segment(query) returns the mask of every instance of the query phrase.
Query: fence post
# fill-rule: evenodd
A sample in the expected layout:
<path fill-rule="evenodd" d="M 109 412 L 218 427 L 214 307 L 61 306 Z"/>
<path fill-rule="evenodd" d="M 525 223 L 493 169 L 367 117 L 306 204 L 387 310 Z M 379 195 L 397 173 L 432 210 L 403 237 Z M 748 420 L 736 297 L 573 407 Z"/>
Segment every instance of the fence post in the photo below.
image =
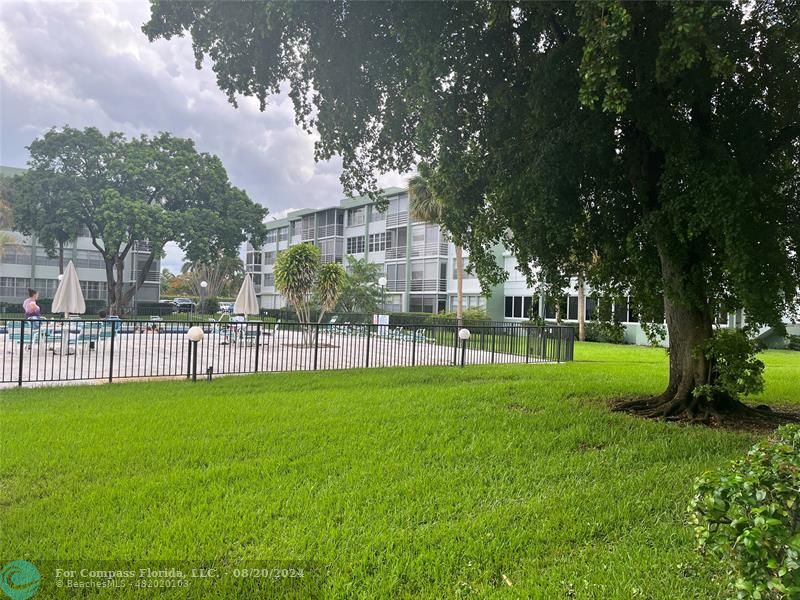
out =
<path fill-rule="evenodd" d="M 25 327 L 25 320 L 21 320 L 21 325 L 20 330 L 21 334 L 20 339 L 20 353 L 19 357 L 18 378 L 18 386 L 22 387 L 23 371 L 23 357 L 24 349 Z"/>
<path fill-rule="evenodd" d="M 531 329 L 530 327 L 526 327 L 526 363 L 530 363 L 530 349 L 531 333 Z"/>
<path fill-rule="evenodd" d="M 109 368 L 109 374 L 108 379 L 109 383 L 112 383 L 113 379 L 114 355 L 115 345 L 116 328 L 116 324 L 112 322 L 111 325 L 110 355 Z"/>
<path fill-rule="evenodd" d="M 558 327 L 558 335 L 557 350 L 556 355 L 557 353 L 557 362 L 560 363 L 561 361 L 561 357 L 562 335 L 562 327 Z"/>
<path fill-rule="evenodd" d="M 255 368 L 254 372 L 258 373 L 259 369 L 260 347 L 261 322 L 256 323 L 256 336 L 255 359 Z"/>
<path fill-rule="evenodd" d="M 416 351 L 417 337 L 417 328 L 415 325 L 412 330 L 412 336 L 413 334 L 412 343 L 412 367 L 415 366 Z"/>
<path fill-rule="evenodd" d="M 491 358 L 491 363 L 494 364 L 495 362 L 495 358 L 496 336 L 496 326 L 492 326 L 492 335 Z"/>
<path fill-rule="evenodd" d="M 186 376 L 187 380 L 191 378 L 191 371 L 192 349 L 192 342 L 189 342 L 187 346 L 188 346 L 187 362 L 187 367 Z"/>
<path fill-rule="evenodd" d="M 365 367 L 369 369 L 370 359 L 371 333 L 371 327 L 368 322 L 366 325 L 367 330 L 366 339 L 366 350 Z"/>
<path fill-rule="evenodd" d="M 198 346 L 199 342 L 195 341 L 191 341 L 192 349 L 192 381 L 196 383 L 197 369 L 197 364 Z"/>
<path fill-rule="evenodd" d="M 313 370 L 317 371 L 318 359 L 318 349 L 319 327 L 319 323 L 317 323 L 315 327 L 315 335 L 314 358 L 314 363 Z"/>
<path fill-rule="evenodd" d="M 459 329 L 456 324 L 454 331 L 454 350 L 453 363 L 454 365 L 458 364 L 458 358 L 459 338 L 458 333 Z"/>

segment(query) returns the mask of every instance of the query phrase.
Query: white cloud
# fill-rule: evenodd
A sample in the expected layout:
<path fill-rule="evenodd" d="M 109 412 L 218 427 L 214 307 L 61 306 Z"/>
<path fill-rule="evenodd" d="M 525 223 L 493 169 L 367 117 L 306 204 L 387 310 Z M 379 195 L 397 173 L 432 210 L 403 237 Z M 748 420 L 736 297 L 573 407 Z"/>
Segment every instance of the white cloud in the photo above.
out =
<path fill-rule="evenodd" d="M 43 3 L 4 2 L 0 16 L 0 75 L 2 136 L 0 140 L 0 163 L 23 167 L 27 159 L 26 144 L 52 126 L 95 127 L 105 131 L 118 130 L 130 135 L 163 131 L 194 139 L 200 150 L 220 155 L 232 181 L 273 213 L 282 213 L 290 207 L 316 207 L 334 205 L 343 195 L 339 179 L 341 161 L 337 159 L 323 163 L 313 162 L 314 138 L 295 125 L 292 103 L 285 93 L 270 99 L 266 112 L 259 112 L 256 99 L 242 98 L 237 111 L 217 87 L 214 75 L 207 64 L 201 72 L 195 69 L 190 39 L 184 38 L 149 43 L 140 28 L 149 16 L 149 4 L 144 0 L 136 2 L 103 2 Z M 381 185 L 404 185 L 405 178 L 393 173 L 380 178 Z"/>

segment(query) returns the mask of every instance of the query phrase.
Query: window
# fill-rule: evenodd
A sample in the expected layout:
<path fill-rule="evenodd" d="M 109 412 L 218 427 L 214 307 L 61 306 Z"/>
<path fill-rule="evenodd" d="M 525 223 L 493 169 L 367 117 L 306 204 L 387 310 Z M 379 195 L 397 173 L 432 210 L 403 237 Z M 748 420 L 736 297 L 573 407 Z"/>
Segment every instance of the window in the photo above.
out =
<path fill-rule="evenodd" d="M 261 252 L 247 252 L 246 257 L 246 263 L 249 265 L 262 265 L 262 256 Z"/>
<path fill-rule="evenodd" d="M 2 256 L 2 262 L 8 264 L 31 265 L 31 256 L 29 247 L 16 246 L 13 242 L 5 246 L 3 255 Z M 42 264 L 39 259 L 37 258 L 37 263 Z"/>
<path fill-rule="evenodd" d="M 90 300 L 105 300 L 107 297 L 107 283 L 98 281 L 81 281 L 80 284 L 85 299 Z"/>
<path fill-rule="evenodd" d="M 365 240 L 364 236 L 358 236 L 356 237 L 351 237 L 347 238 L 347 254 L 351 254 L 362 253 L 365 251 Z"/>
<path fill-rule="evenodd" d="M 277 251 L 268 251 L 264 253 L 264 264 L 269 265 L 271 265 L 275 263 Z"/>
<path fill-rule="evenodd" d="M 567 317 L 568 320 L 578 320 L 578 296 L 568 296 Z"/>
<path fill-rule="evenodd" d="M 586 320 L 593 320 L 597 317 L 598 309 L 598 302 L 596 298 L 587 297 L 585 301 L 585 306 L 586 312 L 585 316 Z"/>
<path fill-rule="evenodd" d="M 333 238 L 329 239 L 320 240 L 317 244 L 321 251 L 322 257 L 322 262 L 328 263 L 333 262 L 341 263 L 343 256 L 343 240 L 340 238 Z"/>
<path fill-rule="evenodd" d="M 383 233 L 371 234 L 369 236 L 369 252 L 384 251 L 386 248 L 386 232 L 381 232 Z"/>
<path fill-rule="evenodd" d="M 462 305 L 464 309 L 486 309 L 486 299 L 479 295 L 464 295 L 462 299 Z M 457 295 L 451 295 L 450 300 L 451 311 L 455 313 L 457 305 Z"/>
<path fill-rule="evenodd" d="M 75 266 L 79 268 L 105 269 L 105 263 L 99 252 L 86 250 L 77 250 L 75 258 Z M 69 254 L 64 258 L 66 263 L 69 259 Z"/>
<path fill-rule="evenodd" d="M 278 241 L 287 241 L 289 236 L 289 228 L 287 225 L 286 227 L 282 227 L 277 230 L 277 235 Z"/>
<path fill-rule="evenodd" d="M 405 291 L 406 285 L 406 266 L 404 262 L 400 264 L 390 264 L 386 265 L 387 288 L 391 291 Z"/>
<path fill-rule="evenodd" d="M 274 285 L 274 273 L 266 273 L 262 275 L 263 286 L 268 287 L 273 287 Z"/>
<path fill-rule="evenodd" d="M 633 323 L 639 322 L 639 318 L 636 305 L 633 298 L 629 296 L 628 301 L 628 310 L 627 321 Z"/>
<path fill-rule="evenodd" d="M 389 215 L 394 215 L 408 211 L 408 198 L 407 194 L 402 194 L 397 196 L 391 197 L 388 204 L 387 213 Z"/>
<path fill-rule="evenodd" d="M 533 299 L 529 296 L 505 296 L 505 318 L 527 318 L 531 315 L 532 301 Z"/>
<path fill-rule="evenodd" d="M 357 208 L 352 208 L 347 211 L 348 219 L 348 226 L 357 226 L 365 224 L 365 219 L 366 207 L 362 206 Z"/>
<path fill-rule="evenodd" d="M 316 214 L 310 214 L 302 217 L 299 229 L 300 229 L 301 241 L 314 240 L 314 229 L 316 221 Z M 297 234 L 297 228 L 296 226 L 295 234 Z"/>
<path fill-rule="evenodd" d="M 370 210 L 370 214 L 369 219 L 370 222 L 377 222 L 385 220 L 386 213 L 378 210 L 373 205 Z"/>
<path fill-rule="evenodd" d="M 475 279 L 476 275 L 473 270 L 471 265 L 466 257 L 464 259 L 464 280 L 471 279 Z M 452 279 L 457 281 L 457 270 L 456 259 L 452 259 Z"/>
<path fill-rule="evenodd" d="M 627 300 L 626 296 L 621 298 L 616 298 L 614 301 L 614 306 L 613 310 L 614 318 L 613 320 L 616 322 L 622 322 L 626 321 L 628 314 Z"/>
<path fill-rule="evenodd" d="M 277 229 L 272 229 L 267 231 L 266 237 L 265 239 L 265 243 L 274 243 L 277 241 L 278 231 Z"/>
<path fill-rule="evenodd" d="M 432 295 L 411 295 L 409 302 L 410 304 L 409 308 L 411 312 L 437 313 L 446 311 L 446 299 L 444 296 Z"/>

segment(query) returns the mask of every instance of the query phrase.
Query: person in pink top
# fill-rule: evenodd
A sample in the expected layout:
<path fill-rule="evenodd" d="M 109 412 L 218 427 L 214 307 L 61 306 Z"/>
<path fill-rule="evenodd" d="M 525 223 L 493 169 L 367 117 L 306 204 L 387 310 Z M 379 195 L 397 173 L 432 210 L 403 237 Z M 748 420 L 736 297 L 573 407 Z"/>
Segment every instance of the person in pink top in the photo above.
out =
<path fill-rule="evenodd" d="M 38 292 L 32 289 L 28 289 L 29 297 L 23 301 L 23 308 L 25 319 L 29 320 L 38 321 L 41 315 L 41 309 L 37 302 L 38 300 Z M 37 322 L 34 326 L 38 326 Z"/>

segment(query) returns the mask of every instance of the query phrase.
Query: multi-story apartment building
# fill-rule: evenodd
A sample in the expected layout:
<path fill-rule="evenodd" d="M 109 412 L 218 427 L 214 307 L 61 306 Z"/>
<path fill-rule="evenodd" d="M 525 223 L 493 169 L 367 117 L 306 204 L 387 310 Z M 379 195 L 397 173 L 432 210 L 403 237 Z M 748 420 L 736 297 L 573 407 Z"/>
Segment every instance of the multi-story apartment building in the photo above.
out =
<path fill-rule="evenodd" d="M 273 267 L 278 252 L 294 244 L 309 242 L 319 246 L 324 261 L 341 263 L 346 269 L 348 255 L 382 265 L 387 282 L 384 292 L 385 310 L 437 313 L 454 310 L 456 294 L 454 246 L 443 235 L 438 225 L 414 221 L 408 212 L 408 191 L 398 188 L 390 188 L 384 191 L 388 204 L 384 212 L 380 212 L 368 197 L 343 199 L 338 206 L 316 210 L 306 209 L 289 213 L 285 218 L 268 223 L 267 241 L 261 249 L 247 248 L 246 269 L 252 274 L 262 308 L 280 308 L 285 303 L 274 287 Z M 502 286 L 488 299 L 481 295 L 478 279 L 468 275 L 464 283 L 464 306 L 502 310 Z"/>
<path fill-rule="evenodd" d="M 379 211 L 369 198 L 361 197 L 341 200 L 338 205 L 322 209 L 307 209 L 291 212 L 285 218 L 269 222 L 266 244 L 258 250 L 248 245 L 246 257 L 246 270 L 252 274 L 262 308 L 271 309 L 284 307 L 284 300 L 274 287 L 273 269 L 278 252 L 298 243 L 313 243 L 321 249 L 323 260 L 341 263 L 346 269 L 348 256 L 380 264 L 387 281 L 385 292 L 385 311 L 390 312 L 404 311 L 436 313 L 455 310 L 456 300 L 455 250 L 436 224 L 415 222 L 409 214 L 407 189 L 389 188 L 384 193 L 389 205 L 384 212 Z M 477 277 L 467 272 L 464 282 L 464 308 L 484 308 L 492 320 L 521 321 L 537 315 L 547 320 L 556 318 L 556 303 L 547 301 L 531 288 L 517 266 L 517 259 L 508 250 L 498 246 L 495 253 L 497 262 L 508 274 L 507 281 L 493 289 L 489 297 L 483 296 Z M 631 297 L 616 299 L 603 312 L 624 325 L 626 343 L 648 344 Z M 577 287 L 574 280 L 558 301 L 560 317 L 565 323 L 576 323 L 578 319 Z M 586 319 L 589 323 L 599 318 L 599 300 L 587 288 Z M 719 325 L 741 327 L 744 321 L 742 311 L 720 316 Z"/>
<path fill-rule="evenodd" d="M 0 252 L 0 305 L 10 312 L 16 312 L 27 295 L 28 288 L 38 290 L 41 299 L 49 299 L 53 297 L 58 286 L 59 260 L 48 256 L 43 246 L 37 242 L 35 236 L 26 236 L 14 231 L 6 231 L 11 239 Z M 72 260 L 76 268 L 86 301 L 107 302 L 108 288 L 104 260 L 92 243 L 87 231 L 65 246 L 65 263 Z M 137 241 L 125 260 L 123 273 L 126 285 L 132 283 L 138 275 L 150 251 L 149 244 L 144 241 Z M 148 271 L 144 284 L 136 293 L 133 302 L 158 302 L 160 290 L 160 261 L 156 260 Z M 0 166 L 0 176 L 8 176 L 23 172 L 23 170 Z"/>

